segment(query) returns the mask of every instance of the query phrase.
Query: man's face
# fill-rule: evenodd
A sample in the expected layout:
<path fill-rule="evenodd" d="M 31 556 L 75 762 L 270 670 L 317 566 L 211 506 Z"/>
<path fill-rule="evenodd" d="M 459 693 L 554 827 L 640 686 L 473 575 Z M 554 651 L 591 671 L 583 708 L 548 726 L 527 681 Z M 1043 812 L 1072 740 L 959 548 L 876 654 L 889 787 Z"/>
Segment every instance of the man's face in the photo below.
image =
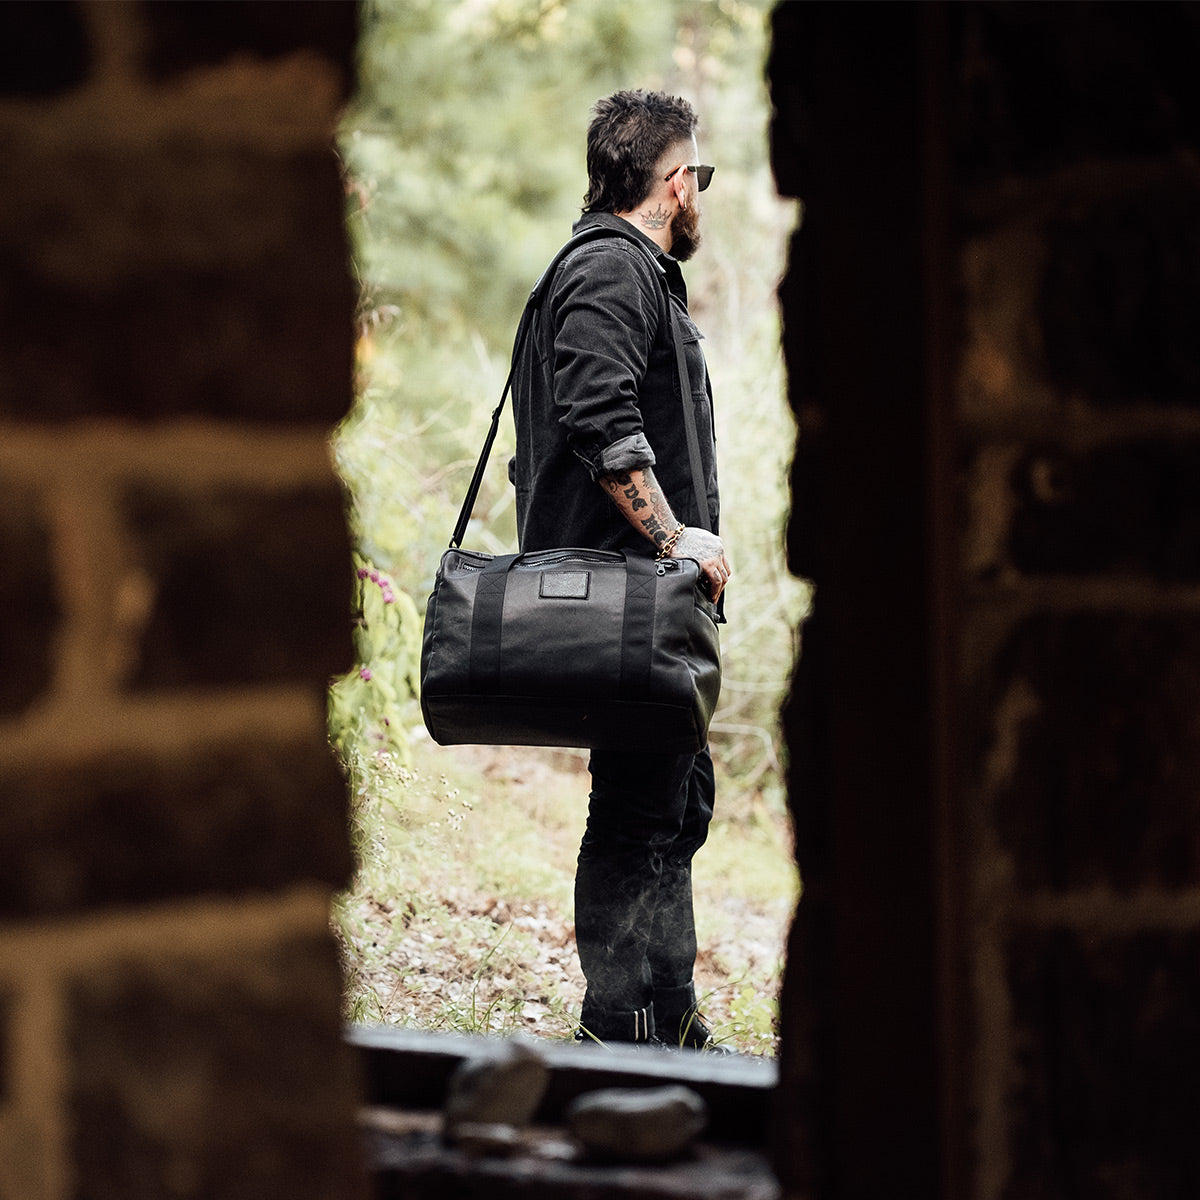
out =
<path fill-rule="evenodd" d="M 679 209 L 673 218 L 670 227 L 672 238 L 671 255 L 681 261 L 688 261 L 700 246 L 702 239 L 700 228 L 701 213 L 696 175 L 691 172 L 683 172 L 687 194 L 687 206 Z M 690 143 L 681 148 L 686 162 L 693 164 L 700 162 L 697 143 L 693 137 Z"/>

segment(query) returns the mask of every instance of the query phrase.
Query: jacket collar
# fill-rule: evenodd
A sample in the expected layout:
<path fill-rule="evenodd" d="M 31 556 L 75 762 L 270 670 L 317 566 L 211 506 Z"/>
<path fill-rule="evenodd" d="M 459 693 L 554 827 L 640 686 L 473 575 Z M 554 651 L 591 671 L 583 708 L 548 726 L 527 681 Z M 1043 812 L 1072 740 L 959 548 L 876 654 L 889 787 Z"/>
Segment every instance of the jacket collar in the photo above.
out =
<path fill-rule="evenodd" d="M 601 212 L 583 214 L 579 220 L 572 226 L 572 234 L 584 229 L 597 226 L 615 229 L 628 233 L 632 233 L 638 240 L 642 241 L 649 250 L 663 265 L 672 264 L 678 265 L 677 260 L 663 250 L 633 224 L 613 214 Z"/>

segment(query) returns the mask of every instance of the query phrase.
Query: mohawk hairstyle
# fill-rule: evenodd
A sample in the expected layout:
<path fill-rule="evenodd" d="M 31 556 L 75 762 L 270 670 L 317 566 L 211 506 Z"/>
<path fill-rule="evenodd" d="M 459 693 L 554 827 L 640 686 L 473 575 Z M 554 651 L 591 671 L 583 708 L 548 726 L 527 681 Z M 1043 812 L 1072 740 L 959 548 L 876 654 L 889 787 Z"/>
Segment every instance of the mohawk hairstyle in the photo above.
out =
<path fill-rule="evenodd" d="M 629 212 L 642 202 L 654 188 L 656 168 L 670 147 L 692 137 L 698 122 L 697 114 L 686 100 L 657 92 L 627 91 L 618 92 L 595 103 L 587 137 L 587 164 L 589 184 L 582 212 Z"/>

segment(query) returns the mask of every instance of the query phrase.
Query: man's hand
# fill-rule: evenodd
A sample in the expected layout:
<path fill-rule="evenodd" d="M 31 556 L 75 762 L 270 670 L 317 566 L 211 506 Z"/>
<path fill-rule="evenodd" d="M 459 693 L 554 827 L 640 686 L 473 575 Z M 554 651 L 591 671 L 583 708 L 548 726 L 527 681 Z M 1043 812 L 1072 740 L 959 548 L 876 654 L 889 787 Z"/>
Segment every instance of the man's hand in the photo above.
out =
<path fill-rule="evenodd" d="M 661 550 L 668 541 L 671 531 L 679 525 L 651 469 L 647 467 L 599 476 L 599 482 L 632 526 Z M 684 527 L 667 556 L 674 558 L 690 558 L 696 561 L 709 582 L 711 597 L 714 603 L 718 600 L 732 572 L 722 541 L 718 536 L 698 527 Z"/>
<path fill-rule="evenodd" d="M 710 596 L 714 603 L 718 601 L 732 573 L 732 569 L 719 536 L 697 527 L 685 527 L 672 548 L 668 556 L 675 559 L 688 558 L 696 561 L 709 582 Z"/>

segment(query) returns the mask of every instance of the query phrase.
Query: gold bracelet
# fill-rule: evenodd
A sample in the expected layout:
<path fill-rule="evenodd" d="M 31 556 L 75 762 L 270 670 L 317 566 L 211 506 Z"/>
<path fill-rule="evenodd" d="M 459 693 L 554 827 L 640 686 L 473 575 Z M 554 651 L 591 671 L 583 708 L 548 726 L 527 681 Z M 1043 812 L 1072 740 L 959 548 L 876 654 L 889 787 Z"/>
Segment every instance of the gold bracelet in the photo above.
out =
<path fill-rule="evenodd" d="M 684 524 L 680 524 L 667 538 L 660 548 L 656 556 L 656 560 L 661 560 L 670 556 L 686 527 Z"/>

